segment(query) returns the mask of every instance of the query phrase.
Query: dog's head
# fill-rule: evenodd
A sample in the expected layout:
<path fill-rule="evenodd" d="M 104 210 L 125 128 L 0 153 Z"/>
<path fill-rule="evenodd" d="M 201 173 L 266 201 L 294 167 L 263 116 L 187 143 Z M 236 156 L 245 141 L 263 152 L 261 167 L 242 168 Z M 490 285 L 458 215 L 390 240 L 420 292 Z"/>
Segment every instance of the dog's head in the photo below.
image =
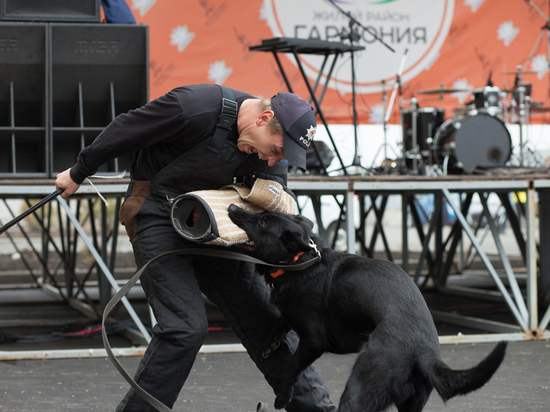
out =
<path fill-rule="evenodd" d="M 246 248 L 249 254 L 265 262 L 276 264 L 291 261 L 298 253 L 312 250 L 311 242 L 313 223 L 308 219 L 299 215 L 291 215 L 279 212 L 268 211 L 260 212 L 250 212 L 231 204 L 228 209 L 228 214 L 233 223 L 245 231 L 252 242 L 240 246 Z"/>

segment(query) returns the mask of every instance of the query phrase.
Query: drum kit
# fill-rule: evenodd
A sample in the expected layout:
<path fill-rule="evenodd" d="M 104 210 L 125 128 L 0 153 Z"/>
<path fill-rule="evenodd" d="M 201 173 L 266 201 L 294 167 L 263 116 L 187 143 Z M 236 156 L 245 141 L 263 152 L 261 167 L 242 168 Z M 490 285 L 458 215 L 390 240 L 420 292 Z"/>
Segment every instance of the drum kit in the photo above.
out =
<path fill-rule="evenodd" d="M 523 71 L 518 65 L 518 70 L 504 73 L 506 75 L 516 75 L 515 87 L 508 89 L 501 89 L 492 85 L 490 78 L 486 87 L 473 89 L 447 88 L 443 87 L 419 91 L 417 95 L 440 95 L 441 100 L 446 93 L 471 93 L 472 99 L 463 106 L 456 108 L 449 119 L 445 120 L 445 110 L 437 107 L 419 107 L 417 98 L 411 97 L 410 107 L 400 110 L 403 129 L 403 153 L 404 171 L 413 174 L 425 174 L 433 172 L 437 174 L 454 174 L 471 173 L 476 169 L 503 167 L 510 161 L 512 154 L 511 136 L 506 124 L 510 123 L 519 124 L 520 135 L 519 156 L 518 166 L 524 166 L 523 161 L 524 145 L 522 127 L 528 122 L 532 108 L 530 84 L 523 84 L 522 75 L 537 72 Z"/>

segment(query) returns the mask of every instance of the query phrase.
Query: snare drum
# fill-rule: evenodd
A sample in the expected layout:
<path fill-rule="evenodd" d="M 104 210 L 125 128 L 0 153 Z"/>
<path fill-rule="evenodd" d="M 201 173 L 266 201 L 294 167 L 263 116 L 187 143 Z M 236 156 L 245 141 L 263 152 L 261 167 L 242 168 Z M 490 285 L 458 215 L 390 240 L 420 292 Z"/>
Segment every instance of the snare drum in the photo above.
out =
<path fill-rule="evenodd" d="M 428 157 L 432 139 L 434 138 L 436 131 L 443 122 L 444 118 L 444 109 L 430 107 L 416 108 L 417 116 L 417 145 L 422 154 Z M 412 130 L 413 116 L 413 109 L 403 110 L 403 142 L 405 151 L 410 151 L 413 147 L 413 134 Z"/>
<path fill-rule="evenodd" d="M 490 115 L 495 116 L 500 115 L 502 111 L 502 102 L 499 87 L 488 86 L 481 88 L 475 89 L 472 94 L 473 94 L 475 107 L 479 113 L 486 113 Z"/>

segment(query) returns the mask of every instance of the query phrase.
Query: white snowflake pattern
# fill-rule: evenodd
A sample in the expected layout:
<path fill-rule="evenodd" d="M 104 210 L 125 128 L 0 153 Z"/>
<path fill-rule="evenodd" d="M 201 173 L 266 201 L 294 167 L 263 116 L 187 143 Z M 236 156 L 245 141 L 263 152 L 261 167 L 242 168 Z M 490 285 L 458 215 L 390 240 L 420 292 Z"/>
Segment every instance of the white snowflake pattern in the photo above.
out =
<path fill-rule="evenodd" d="M 468 97 L 470 95 L 471 91 L 473 88 L 473 86 L 469 85 L 467 79 L 463 78 L 464 79 L 459 79 L 453 82 L 453 88 L 458 89 L 468 90 L 469 91 L 461 92 L 455 92 L 451 94 L 453 97 L 457 98 L 460 104 L 464 103 L 464 102 Z"/>
<path fill-rule="evenodd" d="M 473 12 L 474 14 L 484 1 L 485 0 L 465 0 L 464 2 L 465 6 L 469 6 L 470 7 L 472 12 Z"/>
<path fill-rule="evenodd" d="M 195 36 L 195 34 L 188 31 L 188 25 L 183 25 L 173 29 L 170 38 L 170 44 L 176 46 L 177 46 L 178 52 L 182 52 L 193 39 Z"/>
<path fill-rule="evenodd" d="M 156 2 L 158 0 L 133 0 L 132 7 L 134 9 L 139 10 L 139 12 L 140 16 L 144 16 L 151 8 Z"/>
<path fill-rule="evenodd" d="M 531 70 L 537 72 L 537 76 L 539 80 L 545 75 L 548 70 L 548 62 L 545 55 L 538 55 L 533 58 L 531 65 Z"/>
<path fill-rule="evenodd" d="M 264 0 L 264 1 L 260 9 L 260 17 L 259 15 L 260 20 L 267 20 L 268 16 L 268 6 L 267 1 L 269 0 Z"/>
<path fill-rule="evenodd" d="M 373 106 L 370 114 L 369 121 L 369 122 L 377 124 L 382 124 L 384 121 L 384 106 L 383 104 L 380 104 Z"/>
<path fill-rule="evenodd" d="M 512 21 L 507 21 L 499 25 L 498 34 L 497 38 L 503 41 L 505 46 L 509 46 L 513 40 L 519 32 L 519 28 L 515 28 Z"/>
<path fill-rule="evenodd" d="M 208 79 L 213 81 L 217 84 L 222 84 L 229 76 L 232 72 L 232 69 L 227 67 L 225 61 L 216 61 L 215 63 L 211 64 L 209 70 L 208 75 Z"/>

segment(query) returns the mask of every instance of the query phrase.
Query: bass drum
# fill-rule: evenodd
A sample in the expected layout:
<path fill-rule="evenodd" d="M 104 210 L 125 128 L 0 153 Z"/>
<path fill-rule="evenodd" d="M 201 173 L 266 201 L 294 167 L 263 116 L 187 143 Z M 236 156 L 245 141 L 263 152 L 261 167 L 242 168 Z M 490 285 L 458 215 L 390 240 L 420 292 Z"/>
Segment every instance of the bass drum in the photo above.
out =
<path fill-rule="evenodd" d="M 500 119 L 484 113 L 473 116 L 461 118 L 453 118 L 445 121 L 437 131 L 434 139 L 433 154 L 436 163 L 440 165 L 447 174 L 471 173 L 477 168 L 483 168 L 504 166 L 511 156 L 511 136 L 504 123 Z"/>

